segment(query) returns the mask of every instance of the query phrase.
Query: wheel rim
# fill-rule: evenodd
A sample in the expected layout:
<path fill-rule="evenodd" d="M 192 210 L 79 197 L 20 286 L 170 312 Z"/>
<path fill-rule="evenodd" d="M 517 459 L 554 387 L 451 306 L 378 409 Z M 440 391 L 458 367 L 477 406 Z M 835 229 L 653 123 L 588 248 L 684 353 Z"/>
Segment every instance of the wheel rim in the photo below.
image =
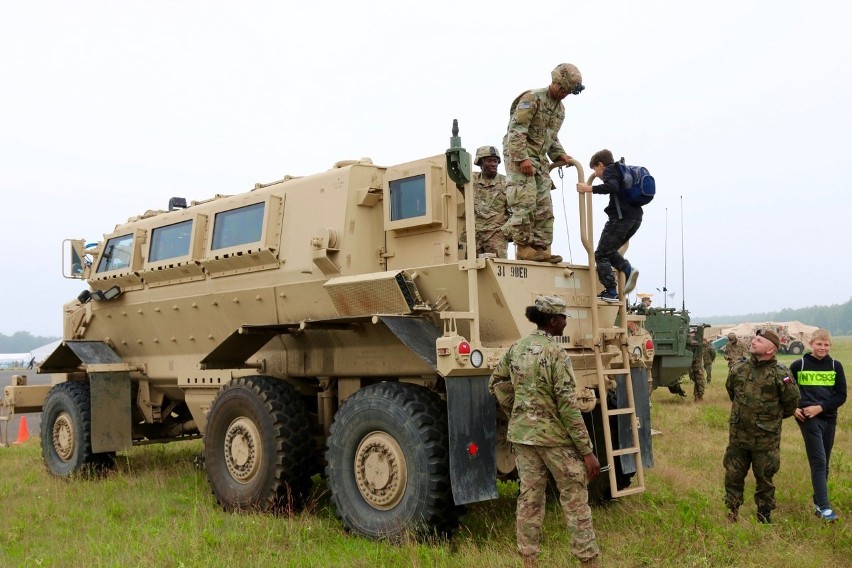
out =
<path fill-rule="evenodd" d="M 240 417 L 232 422 L 227 429 L 224 442 L 224 457 L 229 472 L 236 481 L 243 484 L 250 483 L 258 474 L 261 468 L 263 454 L 260 434 L 254 422 L 245 417 Z"/>
<path fill-rule="evenodd" d="M 73 455 L 75 450 L 74 433 L 74 426 L 72 418 L 67 412 L 63 412 L 58 416 L 53 425 L 52 434 L 53 447 L 58 457 L 63 461 L 69 461 Z"/>
<path fill-rule="evenodd" d="M 359 491 L 366 501 L 373 507 L 380 510 L 388 510 L 396 506 L 401 500 L 405 492 L 407 484 L 407 466 L 404 454 L 401 448 L 394 438 L 385 432 L 376 431 L 366 435 L 358 446 L 355 456 L 355 476 Z"/>

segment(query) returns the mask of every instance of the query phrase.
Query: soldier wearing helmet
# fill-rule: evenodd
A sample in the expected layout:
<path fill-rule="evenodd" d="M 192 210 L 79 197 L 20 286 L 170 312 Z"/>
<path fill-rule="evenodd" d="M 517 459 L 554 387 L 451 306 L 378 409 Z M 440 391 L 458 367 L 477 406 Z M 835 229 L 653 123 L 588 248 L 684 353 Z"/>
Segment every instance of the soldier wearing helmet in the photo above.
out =
<path fill-rule="evenodd" d="M 747 355 L 748 347 L 745 343 L 739 342 L 737 336 L 733 331 L 727 334 L 728 343 L 721 349 L 724 352 L 729 368 Z"/>
<path fill-rule="evenodd" d="M 558 132 L 566 115 L 562 101 L 568 94 L 579 94 L 584 88 L 579 70 L 572 64 L 562 63 L 551 72 L 552 83 L 546 88 L 525 91 L 514 100 L 510 109 L 510 121 L 503 142 L 505 165 L 508 180 L 507 199 L 512 215 L 502 230 L 517 246 L 516 257 L 521 260 L 530 260 L 557 263 L 562 261 L 562 257 L 551 253 L 554 215 L 550 193 L 553 186 L 548 167 L 551 161 L 567 162 L 572 158 L 566 153 L 558 139 Z"/>
<path fill-rule="evenodd" d="M 506 177 L 496 171 L 501 161 L 497 148 L 493 146 L 482 146 L 477 149 L 474 160 L 474 164 L 480 167 L 481 171 L 473 173 L 472 180 L 474 196 L 476 256 L 484 254 L 493 254 L 500 258 L 507 258 L 508 241 L 502 230 L 503 225 L 508 221 L 510 215 L 506 201 Z M 466 242 L 464 234 L 461 239 Z"/>

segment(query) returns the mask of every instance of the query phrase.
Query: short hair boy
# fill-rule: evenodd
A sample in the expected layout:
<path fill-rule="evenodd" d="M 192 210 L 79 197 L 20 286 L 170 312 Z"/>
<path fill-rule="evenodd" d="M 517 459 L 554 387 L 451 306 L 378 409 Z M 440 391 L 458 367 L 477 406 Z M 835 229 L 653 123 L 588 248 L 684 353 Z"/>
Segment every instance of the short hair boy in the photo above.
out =
<path fill-rule="evenodd" d="M 846 380 L 842 364 L 830 357 L 831 333 L 824 329 L 818 329 L 812 336 L 809 342 L 812 351 L 790 365 L 790 370 L 799 387 L 800 401 L 794 415 L 800 426 L 810 467 L 815 514 L 824 521 L 831 522 L 837 520 L 837 514 L 831 509 L 827 484 L 830 458 L 835 435 L 838 408 L 845 403 L 847 397 Z"/>
<path fill-rule="evenodd" d="M 619 300 L 615 276 L 612 272 L 613 267 L 625 274 L 626 283 L 623 291 L 626 295 L 635 288 L 639 273 L 619 252 L 619 248 L 628 242 L 641 225 L 643 213 L 642 207 L 630 204 L 625 200 L 620 200 L 618 194 L 624 183 L 623 176 L 619 164 L 615 162 L 611 150 L 606 149 L 596 152 L 592 157 L 589 164 L 595 174 L 604 183 L 593 186 L 583 183 L 577 183 L 577 192 L 584 193 L 609 194 L 609 203 L 605 209 L 608 219 L 602 231 L 595 254 L 598 278 L 605 289 L 597 298 L 603 301 L 616 304 Z"/>

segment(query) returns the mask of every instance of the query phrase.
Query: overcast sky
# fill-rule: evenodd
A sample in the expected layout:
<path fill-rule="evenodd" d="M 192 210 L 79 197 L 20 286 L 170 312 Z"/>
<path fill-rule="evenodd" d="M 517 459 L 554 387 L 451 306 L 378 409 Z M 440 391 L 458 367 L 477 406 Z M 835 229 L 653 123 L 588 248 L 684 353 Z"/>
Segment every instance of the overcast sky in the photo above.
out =
<path fill-rule="evenodd" d="M 555 64 L 571 61 L 581 69 L 586 91 L 566 99 L 566 119 L 559 137 L 567 151 L 586 165 L 593 152 L 605 147 L 632 163 L 650 168 L 659 189 L 626 256 L 641 272 L 637 291 L 654 292 L 665 285 L 675 294 L 666 304 L 686 307 L 700 317 L 844 303 L 852 296 L 849 177 L 852 85 L 852 3 L 840 0 L 683 2 L 674 0 L 541 2 L 405 1 L 220 2 L 210 1 L 0 1 L 0 162 L 0 252 L 5 273 L 0 283 L 0 334 L 24 330 L 37 335 L 61 335 L 61 305 L 84 289 L 83 283 L 61 277 L 61 241 L 67 237 L 97 241 L 130 216 L 166 206 L 171 196 L 199 199 L 249 190 L 256 183 L 323 171 L 339 160 L 368 156 L 383 166 L 441 153 L 448 147 L 452 119 L 458 117 L 464 146 L 501 145 L 511 101 L 524 89 L 546 87 Z M 553 194 L 557 217 L 554 251 L 579 264 L 587 261 L 578 235 L 576 172 L 570 169 Z M 605 197 L 596 196 L 595 234 L 602 228 Z"/>

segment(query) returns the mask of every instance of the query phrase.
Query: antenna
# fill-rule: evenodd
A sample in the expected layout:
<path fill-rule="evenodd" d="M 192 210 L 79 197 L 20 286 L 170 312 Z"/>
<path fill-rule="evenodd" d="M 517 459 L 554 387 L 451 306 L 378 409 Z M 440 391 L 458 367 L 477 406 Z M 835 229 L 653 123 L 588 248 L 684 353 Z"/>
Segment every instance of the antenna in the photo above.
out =
<path fill-rule="evenodd" d="M 664 249 L 664 281 L 662 291 L 664 308 L 668 307 L 667 306 L 666 301 L 667 293 L 667 251 L 668 229 L 668 209 L 666 206 L 665 213 L 665 226 Z"/>
<path fill-rule="evenodd" d="M 681 194 L 680 198 L 681 218 L 681 236 L 682 270 L 682 288 L 681 292 L 682 300 L 682 311 L 685 311 L 685 265 L 684 242 L 684 233 L 683 210 L 683 200 Z"/>

